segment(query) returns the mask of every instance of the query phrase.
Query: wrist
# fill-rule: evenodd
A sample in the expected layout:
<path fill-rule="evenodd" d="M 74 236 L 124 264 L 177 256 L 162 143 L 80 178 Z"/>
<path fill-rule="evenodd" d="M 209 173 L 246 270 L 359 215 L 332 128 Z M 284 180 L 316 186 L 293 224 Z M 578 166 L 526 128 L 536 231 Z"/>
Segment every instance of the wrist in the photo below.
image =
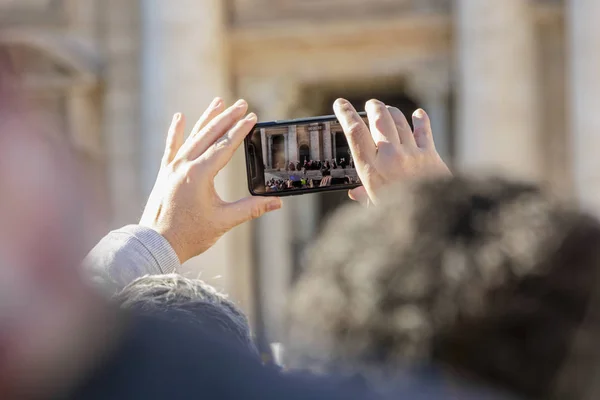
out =
<path fill-rule="evenodd" d="M 172 257 L 176 258 L 179 265 L 180 265 L 187 261 L 190 258 L 186 258 L 181 246 L 177 239 L 176 235 L 172 234 L 169 229 L 165 229 L 159 226 L 152 224 L 146 224 L 140 221 L 140 226 L 153 232 L 162 239 L 161 247 L 166 251 L 170 253 Z"/>
<path fill-rule="evenodd" d="M 164 239 L 169 242 L 170 245 L 173 249 L 178 258 L 180 264 L 182 264 L 189 260 L 191 257 L 185 252 L 184 247 L 178 239 L 177 235 L 169 230 L 165 230 L 164 232 L 159 232 Z"/>

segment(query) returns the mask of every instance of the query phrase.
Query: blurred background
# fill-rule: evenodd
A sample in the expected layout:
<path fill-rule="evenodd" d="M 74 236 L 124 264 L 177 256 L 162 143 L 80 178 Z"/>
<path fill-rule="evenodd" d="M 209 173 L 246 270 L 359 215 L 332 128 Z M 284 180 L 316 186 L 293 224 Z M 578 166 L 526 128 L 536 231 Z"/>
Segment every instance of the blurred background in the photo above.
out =
<path fill-rule="evenodd" d="M 63 134 L 68 136 L 83 161 L 103 209 L 106 230 L 137 222 L 156 176 L 168 125 L 174 112 L 186 113 L 190 127 L 216 95 L 230 102 L 243 96 L 262 121 L 329 114 L 336 97 L 346 97 L 362 110 L 367 99 L 376 98 L 402 109 L 408 115 L 421 106 L 431 115 L 438 152 L 455 168 L 498 170 L 521 177 L 544 180 L 562 197 L 577 199 L 600 212 L 600 161 L 594 148 L 600 145 L 600 22 L 599 0 L 56 0 L 0 0 L 1 40 L 10 45 L 12 56 L 23 75 L 29 100 L 37 110 L 54 119 Z M 314 238 L 327 215 L 348 200 L 345 192 L 284 199 L 284 209 L 231 232 L 207 253 L 183 266 L 186 276 L 200 277 L 229 293 L 249 315 L 258 336 L 276 342 L 282 328 L 282 309 L 289 286 L 301 266 L 303 248 Z M 243 154 L 239 151 L 234 161 L 218 176 L 218 188 L 224 199 L 233 200 L 248 194 Z"/>

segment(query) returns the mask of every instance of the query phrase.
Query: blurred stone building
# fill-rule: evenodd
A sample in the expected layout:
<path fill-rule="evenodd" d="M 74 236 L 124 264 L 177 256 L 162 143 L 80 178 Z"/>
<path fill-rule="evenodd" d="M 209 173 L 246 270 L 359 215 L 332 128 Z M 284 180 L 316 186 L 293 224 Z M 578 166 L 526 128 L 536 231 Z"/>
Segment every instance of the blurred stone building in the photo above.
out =
<path fill-rule="evenodd" d="M 182 111 L 193 121 L 217 94 L 229 100 L 244 96 L 262 120 L 330 114 L 333 100 L 343 95 L 359 106 L 372 96 L 411 112 L 420 105 L 431 114 L 439 151 L 456 167 L 499 168 L 513 174 L 548 181 L 562 196 L 574 196 L 600 212 L 600 112 L 600 2 L 596 0 L 553 1 L 549 0 L 293 0 L 0 0 L 2 40 L 10 45 L 24 75 L 30 100 L 39 109 L 56 117 L 64 134 L 69 136 L 88 165 L 107 218 L 107 228 L 137 221 L 158 169 L 165 133 L 173 112 Z M 276 338 L 281 328 L 281 309 L 289 285 L 299 267 L 301 250 L 315 235 L 323 218 L 344 199 L 345 193 L 285 199 L 285 209 L 234 231 L 184 269 L 224 288 L 248 311 L 258 331 Z M 242 153 L 218 178 L 219 190 L 227 200 L 248 194 Z"/>

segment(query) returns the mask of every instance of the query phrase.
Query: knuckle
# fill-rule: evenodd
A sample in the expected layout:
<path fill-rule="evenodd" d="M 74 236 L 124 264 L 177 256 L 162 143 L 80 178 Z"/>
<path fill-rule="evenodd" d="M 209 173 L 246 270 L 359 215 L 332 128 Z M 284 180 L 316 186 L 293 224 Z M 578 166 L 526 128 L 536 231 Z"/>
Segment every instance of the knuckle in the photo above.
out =
<path fill-rule="evenodd" d="M 407 136 L 409 135 L 413 135 L 413 132 L 408 124 L 405 124 L 401 122 L 395 121 L 395 126 L 398 132 Z"/>
<path fill-rule="evenodd" d="M 381 113 L 377 113 L 374 117 L 373 120 L 374 128 L 380 131 L 384 131 L 387 130 L 387 127 L 384 119 L 382 114 Z"/>
<path fill-rule="evenodd" d="M 174 162 L 169 163 L 165 161 L 163 168 L 164 172 L 168 175 L 171 175 L 175 173 L 176 169 L 176 161 Z"/>
<path fill-rule="evenodd" d="M 360 135 L 360 134 L 362 130 L 362 125 L 358 120 L 357 122 L 356 120 L 351 122 L 348 126 L 347 133 L 348 135 L 354 137 Z"/>
<path fill-rule="evenodd" d="M 422 158 L 423 160 L 422 154 L 418 153 L 412 153 L 402 161 L 407 166 L 417 166 L 422 164 Z"/>
<path fill-rule="evenodd" d="M 401 160 L 403 159 L 405 154 L 404 153 L 403 149 L 399 148 L 392 147 L 389 151 L 390 151 L 390 155 L 392 159 L 397 160 Z"/>
<path fill-rule="evenodd" d="M 392 159 L 397 159 L 402 157 L 404 153 L 403 149 L 400 147 L 392 145 L 388 143 L 383 142 L 378 144 L 378 154 L 382 156 L 391 158 Z"/>
<path fill-rule="evenodd" d="M 184 177 L 186 181 L 190 181 L 195 180 L 196 175 L 197 175 L 199 170 L 202 170 L 197 165 L 190 163 L 188 163 L 188 164 L 182 167 L 181 168 L 181 172 Z"/>
<path fill-rule="evenodd" d="M 167 165 L 167 170 L 169 174 L 173 174 L 174 173 L 181 168 L 184 163 L 183 160 L 179 159 L 176 159 Z"/>
<path fill-rule="evenodd" d="M 218 150 L 230 147 L 232 143 L 231 139 L 227 136 L 225 136 L 216 141 L 214 146 L 215 150 Z"/>
<path fill-rule="evenodd" d="M 259 205 L 258 205 L 251 207 L 250 213 L 251 219 L 255 219 L 258 218 L 264 214 L 264 207 Z"/>

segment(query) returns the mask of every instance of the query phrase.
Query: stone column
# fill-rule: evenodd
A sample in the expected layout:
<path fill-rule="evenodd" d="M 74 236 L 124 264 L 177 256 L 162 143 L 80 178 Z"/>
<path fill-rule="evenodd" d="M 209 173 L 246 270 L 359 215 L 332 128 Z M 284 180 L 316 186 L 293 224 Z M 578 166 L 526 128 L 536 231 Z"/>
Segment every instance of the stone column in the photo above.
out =
<path fill-rule="evenodd" d="M 329 122 L 327 122 L 323 124 L 323 129 L 322 133 L 323 137 L 323 147 L 324 159 L 323 161 L 332 159 L 332 145 L 331 130 L 331 126 Z"/>
<path fill-rule="evenodd" d="M 98 22 L 101 11 L 105 9 L 107 3 L 111 5 L 109 0 L 103 3 L 102 4 L 94 0 L 79 0 L 73 5 L 66 4 L 70 17 L 70 31 L 76 34 L 78 38 L 96 44 L 100 38 L 98 34 Z M 102 24 L 109 21 L 101 21 Z"/>
<path fill-rule="evenodd" d="M 284 139 L 284 150 L 285 164 L 285 168 L 288 168 L 289 164 L 289 158 L 288 147 L 289 143 L 288 139 L 288 135 L 286 132 L 284 135 L 283 133 Z"/>
<path fill-rule="evenodd" d="M 319 126 L 309 126 L 310 149 L 310 157 L 315 161 L 320 160 L 321 158 L 320 134 Z"/>
<path fill-rule="evenodd" d="M 261 137 L 262 157 L 262 162 L 265 167 L 267 166 L 268 160 L 268 156 L 269 152 L 267 146 L 268 146 L 267 141 L 266 131 L 265 127 L 260 129 Z"/>
<path fill-rule="evenodd" d="M 140 13 L 139 2 L 126 2 L 114 0 L 107 0 L 104 5 L 104 28 L 106 33 L 101 42 L 105 56 L 104 84 L 103 135 L 108 156 L 108 184 L 111 196 L 111 207 L 112 213 L 111 226 L 115 228 L 132 222 L 139 218 L 144 202 L 140 180 L 141 174 L 140 167 L 141 153 L 140 139 L 142 128 L 139 122 L 140 106 L 140 84 L 137 78 L 140 72 L 141 58 L 139 47 Z M 155 162 L 159 163 L 160 157 Z"/>
<path fill-rule="evenodd" d="M 289 160 L 295 164 L 299 161 L 298 141 L 297 138 L 297 125 L 290 125 L 288 128 L 288 133 L 287 135 L 289 139 L 288 142 L 288 156 Z"/>
<path fill-rule="evenodd" d="M 89 204 L 90 208 L 94 210 L 95 217 L 99 218 L 99 223 L 95 223 L 85 233 L 85 243 L 95 243 L 98 237 L 104 236 L 106 232 L 115 227 L 116 222 L 111 220 L 115 213 L 111 208 L 111 199 L 120 198 L 120 193 L 111 193 L 108 180 L 108 170 L 112 167 L 106 159 L 107 155 L 110 157 L 103 148 L 102 127 L 102 109 L 99 91 L 88 88 L 75 88 L 71 89 L 67 99 L 67 109 L 68 127 L 73 146 L 79 155 L 84 157 L 83 166 L 86 179 L 90 179 L 94 184 L 90 187 L 93 204 Z M 128 167 L 134 170 L 136 166 L 132 165 Z M 126 201 L 129 199 L 119 199 L 119 201 Z M 137 218 L 136 214 L 131 217 Z"/>
<path fill-rule="evenodd" d="M 584 207 L 595 214 L 600 216 L 600 114 L 597 110 L 600 106 L 600 55 L 598 51 L 600 47 L 600 24 L 597 20 L 600 16 L 600 3 L 596 0 L 574 0 L 569 3 L 568 23 L 569 27 L 569 38 L 567 46 L 570 50 L 570 74 L 571 90 L 570 94 L 571 114 L 572 156 L 575 194 Z"/>
<path fill-rule="evenodd" d="M 336 139 L 336 135 L 334 132 L 332 135 L 332 149 L 333 157 L 336 161 L 337 163 L 337 150 Z"/>
<path fill-rule="evenodd" d="M 532 6 L 528 0 L 457 0 L 457 35 L 459 67 L 458 162 L 469 169 L 492 168 L 514 175 L 527 178 L 540 178 L 541 174 L 536 81 L 536 52 Z"/>
<path fill-rule="evenodd" d="M 271 136 L 267 136 L 267 144 L 268 142 L 267 149 L 268 153 L 267 158 L 268 161 L 267 166 L 270 170 L 271 169 L 273 168 L 273 153 L 272 149 L 273 145 L 273 136 L 269 135 Z"/>

